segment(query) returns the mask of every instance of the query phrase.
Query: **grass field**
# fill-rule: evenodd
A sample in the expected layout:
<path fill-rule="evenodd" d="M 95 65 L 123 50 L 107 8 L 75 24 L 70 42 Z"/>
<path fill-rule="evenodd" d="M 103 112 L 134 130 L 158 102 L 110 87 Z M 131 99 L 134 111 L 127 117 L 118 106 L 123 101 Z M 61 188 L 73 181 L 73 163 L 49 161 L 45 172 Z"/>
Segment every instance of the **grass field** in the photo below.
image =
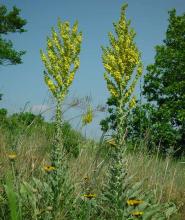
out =
<path fill-rule="evenodd" d="M 126 165 L 129 176 L 133 176 L 131 182 L 136 183 L 134 182 L 142 181 L 142 191 L 149 191 L 159 203 L 164 202 L 174 202 L 178 208 L 178 214 L 170 219 L 177 219 L 181 220 L 185 219 L 184 212 L 185 214 L 185 191 L 184 187 L 185 179 L 185 165 L 182 160 L 175 161 L 171 158 L 161 158 L 158 154 L 150 155 L 146 152 L 144 150 L 140 151 L 138 149 L 131 152 L 126 153 L 125 157 L 126 159 Z M 91 140 L 84 140 L 80 142 L 80 152 L 77 158 L 71 157 L 68 158 L 69 172 L 69 177 L 75 188 L 75 193 L 77 197 L 81 197 L 83 185 L 83 179 L 87 176 L 91 182 L 91 189 L 97 196 L 101 196 L 100 191 L 106 180 L 106 173 L 108 168 L 109 158 L 108 153 L 111 149 L 111 147 L 107 145 L 100 145 Z M 51 141 L 47 136 L 46 130 L 43 126 L 38 133 L 37 127 L 30 135 L 22 135 L 20 139 L 17 157 L 15 161 L 15 167 L 19 181 L 30 181 L 31 177 L 36 177 L 42 179 L 43 175 L 43 166 L 49 162 L 49 154 L 50 150 L 48 146 L 50 145 Z M 10 164 L 11 164 L 7 156 L 8 150 L 8 141 L 6 133 L 1 129 L 0 136 L 0 156 L 1 160 L 0 165 L 1 172 L 0 174 L 1 184 L 0 191 L 2 200 L 4 191 L 3 185 L 5 176 L 11 168 Z M 0 201 L 1 213 L 2 214 L 3 200 Z M 0 220 L 9 218 L 1 216 Z"/>

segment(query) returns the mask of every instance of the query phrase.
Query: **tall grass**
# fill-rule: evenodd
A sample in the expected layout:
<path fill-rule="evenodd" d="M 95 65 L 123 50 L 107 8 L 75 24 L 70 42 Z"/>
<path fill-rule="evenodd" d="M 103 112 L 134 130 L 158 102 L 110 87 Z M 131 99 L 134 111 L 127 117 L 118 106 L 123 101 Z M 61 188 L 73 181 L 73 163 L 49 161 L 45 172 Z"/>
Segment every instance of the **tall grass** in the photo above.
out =
<path fill-rule="evenodd" d="M 142 187 L 143 191 L 149 190 L 155 197 L 158 202 L 166 202 L 173 201 L 179 208 L 179 212 L 173 219 L 183 220 L 185 211 L 185 192 L 184 187 L 185 177 L 184 173 L 185 171 L 185 167 L 184 163 L 179 163 L 182 161 L 176 161 L 169 157 L 164 159 L 157 154 L 155 155 L 150 155 L 145 151 L 140 151 L 136 150 L 132 152 L 128 152 L 125 156 L 126 157 L 128 174 L 133 176 L 131 181 L 134 183 L 139 181 L 143 181 Z M 102 150 L 99 150 L 99 144 L 89 140 L 81 142 L 81 146 L 79 155 L 77 158 L 69 157 L 69 174 L 75 189 L 75 196 L 77 199 L 82 197 L 84 192 L 83 190 L 84 178 L 88 176 L 90 180 L 93 193 L 97 194 L 97 200 L 101 195 L 101 188 L 104 184 L 106 180 L 106 173 L 108 168 L 107 164 L 109 159 L 108 153 L 110 150 L 110 146 L 105 145 L 101 146 Z M 48 155 L 50 151 L 49 145 L 51 140 L 48 140 L 46 131 L 43 127 L 38 134 L 37 129 L 31 133 L 29 137 L 26 136 L 22 137 L 22 143 L 19 147 L 18 158 L 16 161 L 16 169 L 18 172 L 19 178 L 23 181 L 29 181 L 34 176 L 37 178 L 42 180 L 43 176 L 42 168 L 44 164 L 49 161 Z M 4 178 L 6 173 L 11 170 L 11 166 L 7 157 L 8 146 L 6 138 L 6 133 L 1 130 L 0 141 L 0 156 L 1 160 L 0 165 L 1 169 L 0 182 L 1 182 L 0 191 L 1 197 L 4 198 L 4 189 L 3 184 L 6 183 Z M 7 185 L 11 193 L 6 195 L 14 195 L 14 191 L 10 185 L 10 180 Z M 2 199 L 0 202 L 1 211 L 4 208 Z M 8 217 L 1 217 L 0 219 L 8 219 Z M 11 202 L 15 200 L 7 200 Z M 16 203 L 13 202 L 12 205 Z"/>

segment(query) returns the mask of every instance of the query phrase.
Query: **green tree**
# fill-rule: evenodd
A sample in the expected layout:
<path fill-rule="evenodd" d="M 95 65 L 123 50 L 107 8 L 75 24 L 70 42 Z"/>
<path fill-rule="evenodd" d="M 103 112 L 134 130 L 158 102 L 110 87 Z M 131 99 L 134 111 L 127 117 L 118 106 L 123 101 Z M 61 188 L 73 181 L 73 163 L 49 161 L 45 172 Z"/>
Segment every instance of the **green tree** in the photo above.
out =
<path fill-rule="evenodd" d="M 11 33 L 21 33 L 27 31 L 22 27 L 27 23 L 26 20 L 21 18 L 20 16 L 20 12 L 21 10 L 14 6 L 12 10 L 8 12 L 6 6 L 0 4 L 0 65 L 15 64 L 13 65 L 18 64 L 22 63 L 22 62 L 21 58 L 24 53 L 25 55 L 25 51 L 17 51 L 13 48 L 13 44 L 11 40 L 4 39 L 2 36 Z"/>
<path fill-rule="evenodd" d="M 154 105 L 154 107 L 156 110 L 155 115 L 155 119 L 153 122 L 153 128 L 155 127 L 156 131 L 158 131 L 154 133 L 158 134 L 158 139 L 162 147 L 166 149 L 172 147 L 180 154 L 184 151 L 185 153 L 185 141 L 184 143 L 185 135 L 185 49 L 185 13 L 180 16 L 176 15 L 176 9 L 169 11 L 169 25 L 166 34 L 166 38 L 163 44 L 156 46 L 155 62 L 147 67 L 147 74 L 145 75 L 144 86 L 144 94 L 149 102 Z"/>

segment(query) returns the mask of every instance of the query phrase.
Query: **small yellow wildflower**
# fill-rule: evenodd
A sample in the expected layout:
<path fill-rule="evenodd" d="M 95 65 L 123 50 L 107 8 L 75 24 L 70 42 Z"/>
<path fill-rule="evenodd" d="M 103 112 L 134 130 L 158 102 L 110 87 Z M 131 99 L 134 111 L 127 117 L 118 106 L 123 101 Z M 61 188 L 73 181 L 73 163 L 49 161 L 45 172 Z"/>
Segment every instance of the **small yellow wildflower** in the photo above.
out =
<path fill-rule="evenodd" d="M 83 197 L 90 199 L 97 197 L 96 196 L 96 194 L 90 194 L 92 193 L 88 194 L 84 194 Z"/>
<path fill-rule="evenodd" d="M 87 176 L 86 176 L 83 178 L 85 182 L 87 182 L 91 179 Z"/>
<path fill-rule="evenodd" d="M 107 64 L 104 64 L 105 69 L 109 71 L 113 70 L 112 69 L 112 67 Z"/>
<path fill-rule="evenodd" d="M 130 213 L 133 215 L 131 216 L 139 217 L 143 215 L 145 213 L 141 211 L 137 211 Z"/>
<path fill-rule="evenodd" d="M 8 153 L 8 158 L 12 161 L 14 161 L 16 159 L 17 155 L 16 153 L 10 153 L 9 155 Z"/>
<path fill-rule="evenodd" d="M 82 117 L 82 121 L 83 125 L 86 125 L 92 122 L 93 118 L 93 111 L 91 107 L 89 107 L 87 111 Z"/>
<path fill-rule="evenodd" d="M 80 64 L 80 60 L 78 59 L 77 58 L 74 62 L 74 68 L 77 69 L 79 68 Z"/>
<path fill-rule="evenodd" d="M 56 80 L 59 86 L 61 87 L 63 83 L 62 80 L 61 76 L 59 74 L 56 76 Z"/>
<path fill-rule="evenodd" d="M 135 107 L 136 106 L 136 102 L 135 97 L 133 97 L 130 102 L 129 105 L 129 106 L 131 109 Z"/>
<path fill-rule="evenodd" d="M 144 202 L 142 200 L 134 199 L 129 199 L 128 201 L 127 199 L 127 204 L 131 206 L 136 206 Z"/>
<path fill-rule="evenodd" d="M 67 82 L 67 86 L 70 86 L 74 78 L 75 72 L 71 72 L 69 76 L 68 77 Z"/>
<path fill-rule="evenodd" d="M 44 170 L 48 173 L 49 173 L 53 171 L 57 169 L 53 166 L 47 165 L 45 167 L 44 165 Z"/>

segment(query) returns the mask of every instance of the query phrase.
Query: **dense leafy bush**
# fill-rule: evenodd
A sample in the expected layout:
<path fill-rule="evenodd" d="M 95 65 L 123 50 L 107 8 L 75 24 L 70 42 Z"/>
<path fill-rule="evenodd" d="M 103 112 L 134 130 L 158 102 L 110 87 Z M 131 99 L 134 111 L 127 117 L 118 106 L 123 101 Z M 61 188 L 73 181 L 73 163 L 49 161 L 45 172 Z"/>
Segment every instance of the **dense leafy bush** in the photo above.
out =
<path fill-rule="evenodd" d="M 8 113 L 6 109 L 0 109 L 0 120 L 1 122 L 0 127 L 6 135 L 7 137 L 7 142 L 9 146 L 14 146 L 18 144 L 19 140 L 23 135 L 27 137 L 28 137 L 34 134 L 34 133 L 38 133 L 42 131 L 46 138 L 46 139 L 50 140 L 50 144 L 52 141 L 54 135 L 55 129 L 54 122 L 46 122 L 42 116 L 40 115 L 36 115 L 30 112 L 25 112 L 15 113 L 9 116 L 8 117 Z M 74 130 L 68 122 L 64 122 L 62 126 L 62 131 L 64 144 L 64 148 L 68 151 L 67 152 L 76 157 L 77 157 L 79 153 L 80 145 L 84 140 L 84 139 L 80 132 Z"/>

